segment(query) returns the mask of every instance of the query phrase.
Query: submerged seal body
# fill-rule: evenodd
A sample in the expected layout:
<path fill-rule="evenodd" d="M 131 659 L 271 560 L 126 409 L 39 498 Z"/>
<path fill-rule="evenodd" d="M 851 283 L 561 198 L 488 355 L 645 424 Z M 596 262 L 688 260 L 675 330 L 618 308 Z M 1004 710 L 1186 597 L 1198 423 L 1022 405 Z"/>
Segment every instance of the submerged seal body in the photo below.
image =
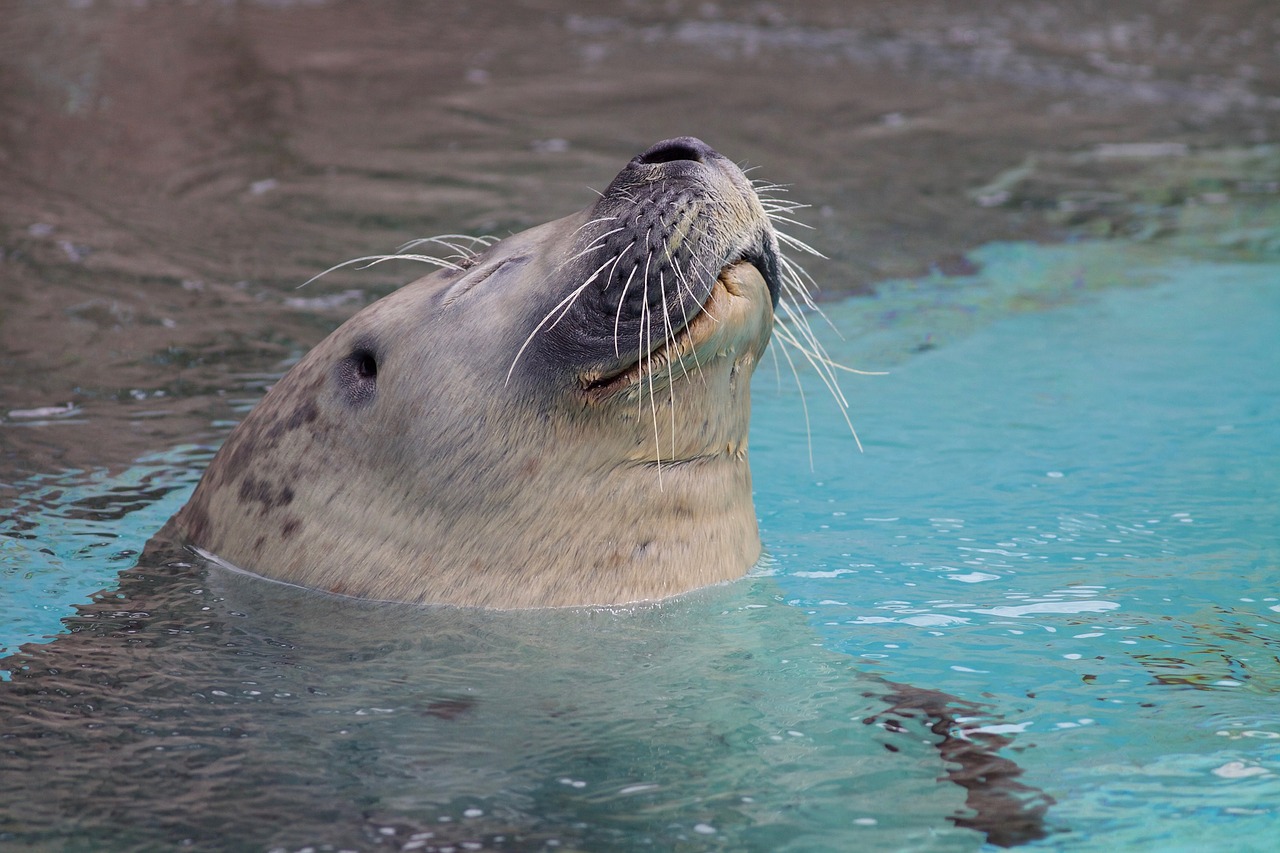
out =
<path fill-rule="evenodd" d="M 234 565 L 287 582 L 359 597 L 504 608 L 614 604 L 655 599 L 744 575 L 760 553 L 747 453 L 750 376 L 770 337 L 780 286 L 777 236 L 751 184 L 736 166 L 697 139 L 685 137 L 660 143 L 632 160 L 589 209 L 505 239 L 456 268 L 439 270 L 366 307 L 303 357 L 231 434 L 169 530 L 181 540 Z"/>

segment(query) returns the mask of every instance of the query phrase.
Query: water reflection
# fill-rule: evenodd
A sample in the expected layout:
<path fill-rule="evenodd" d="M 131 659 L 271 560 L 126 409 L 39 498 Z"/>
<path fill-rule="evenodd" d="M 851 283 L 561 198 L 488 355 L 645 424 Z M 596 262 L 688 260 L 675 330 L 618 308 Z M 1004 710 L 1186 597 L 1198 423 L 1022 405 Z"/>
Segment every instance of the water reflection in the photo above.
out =
<path fill-rule="evenodd" d="M 141 564 L 66 623 L 72 632 L 6 660 L 13 681 L 0 687 L 5 726 L 0 797 L 0 839 L 41 844 L 77 843 L 119 849 L 173 844 L 267 846 L 470 845 L 493 849 L 542 849 L 560 845 L 632 850 L 687 845 L 761 849 L 810 849 L 866 842 L 876 848 L 929 837 L 931 849 L 971 849 L 978 828 L 1003 844 L 1041 836 L 1047 797 L 1018 781 L 1021 769 L 992 753 L 1008 742 L 997 729 L 961 737 L 957 714 L 978 730 L 986 711 L 935 692 L 882 682 L 816 646 L 795 609 L 778 602 L 767 581 L 734 583 L 660 605 L 613 610 L 505 613 L 376 605 L 324 596 L 189 562 L 183 553 L 155 543 Z"/>
<path fill-rule="evenodd" d="M 0 598 L 5 604 L 5 620 L 0 629 L 0 654 L 13 652 L 23 643 L 63 632 L 62 618 L 100 589 L 114 585 L 117 572 L 133 564 L 150 536 L 185 502 L 213 452 L 212 448 L 187 446 L 145 457 L 121 474 L 102 469 L 38 476 L 13 484 L 20 496 L 11 503 L 12 516 L 0 519 Z"/>

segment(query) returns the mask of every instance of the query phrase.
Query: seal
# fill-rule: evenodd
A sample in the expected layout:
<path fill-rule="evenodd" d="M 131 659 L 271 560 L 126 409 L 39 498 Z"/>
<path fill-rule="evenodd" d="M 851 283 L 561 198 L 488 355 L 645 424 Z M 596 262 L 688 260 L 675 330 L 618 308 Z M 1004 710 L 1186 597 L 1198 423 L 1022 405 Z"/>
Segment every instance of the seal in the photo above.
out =
<path fill-rule="evenodd" d="M 305 355 L 234 430 L 169 528 L 180 540 L 226 563 L 281 581 L 362 598 L 503 608 L 620 604 L 661 598 L 743 576 L 761 554 L 747 453 L 751 374 L 771 338 L 775 308 L 792 275 L 767 209 L 740 168 L 696 138 L 683 137 L 660 142 L 630 161 L 589 209 L 515 235 L 414 282 L 363 309 Z"/>

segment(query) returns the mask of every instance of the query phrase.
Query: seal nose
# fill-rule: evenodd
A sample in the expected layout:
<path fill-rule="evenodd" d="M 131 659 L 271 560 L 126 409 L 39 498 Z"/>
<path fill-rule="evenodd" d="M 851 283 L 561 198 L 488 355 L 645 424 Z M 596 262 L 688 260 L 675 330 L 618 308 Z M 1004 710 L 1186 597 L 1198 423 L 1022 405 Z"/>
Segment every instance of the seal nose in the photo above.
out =
<path fill-rule="evenodd" d="M 704 163 L 718 155 L 710 146 L 695 137 L 685 136 L 666 140 L 657 143 L 635 158 L 636 164 L 649 165 L 680 161 L 689 161 Z"/>

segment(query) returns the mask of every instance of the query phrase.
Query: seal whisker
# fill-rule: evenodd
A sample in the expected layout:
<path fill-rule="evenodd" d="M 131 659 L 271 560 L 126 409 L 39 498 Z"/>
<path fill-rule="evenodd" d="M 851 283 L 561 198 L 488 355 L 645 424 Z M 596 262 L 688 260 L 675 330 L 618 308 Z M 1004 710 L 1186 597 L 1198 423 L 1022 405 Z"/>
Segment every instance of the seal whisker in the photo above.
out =
<path fill-rule="evenodd" d="M 794 328 L 779 324 L 776 329 L 784 340 L 789 340 L 799 352 L 815 366 L 828 384 L 841 406 L 847 407 L 848 403 L 840 389 L 834 373 L 830 368 L 831 361 L 803 317 L 789 302 L 780 300 L 779 304 L 787 318 L 794 323 Z M 802 345 L 801 339 L 810 346 Z"/>
<path fill-rule="evenodd" d="M 781 380 L 780 362 L 776 351 L 781 348 L 781 344 L 777 347 L 771 347 L 768 351 L 775 369 L 775 390 L 781 392 L 782 385 Z"/>
<path fill-rule="evenodd" d="M 800 347 L 799 339 L 803 339 L 810 354 L 819 359 L 830 368 L 847 372 L 852 374 L 868 376 L 887 375 L 887 371 L 871 371 L 853 368 L 838 362 L 828 356 L 824 347 L 813 331 L 803 311 L 790 304 L 783 304 L 784 316 L 776 328 L 792 336 L 792 339 L 797 341 L 796 346 Z"/>
<path fill-rule="evenodd" d="M 619 217 L 616 215 L 609 215 L 592 219 L 585 222 L 573 231 L 570 235 L 570 239 L 576 236 L 584 230 L 592 225 L 605 222 L 616 221 Z"/>
<path fill-rule="evenodd" d="M 310 278 L 297 287 L 302 288 L 339 269 L 352 266 L 362 270 L 391 260 L 406 260 L 430 264 L 445 269 L 461 271 L 466 269 L 481 250 L 495 244 L 499 238 L 488 235 L 477 236 L 457 234 L 444 234 L 409 241 L 401 245 L 393 253 L 363 256 L 334 265 Z M 416 247 L 432 243 L 443 246 L 453 251 L 457 259 L 411 252 Z M 461 241 L 471 244 L 464 246 Z"/>
<path fill-rule="evenodd" d="M 683 286 L 684 290 L 696 303 L 700 301 L 694 291 L 684 271 L 672 256 L 668 247 L 667 252 L 668 261 L 679 284 Z M 679 300 L 684 322 L 684 328 L 688 328 L 691 320 L 685 300 Z M 694 358 L 695 370 L 701 371 L 701 364 L 695 347 L 691 352 Z M 719 322 L 703 303 L 699 310 L 717 322 Z M 705 268 L 705 264 L 695 256 L 691 260 L 696 264 Z M 673 345 L 675 341 L 674 334 L 669 334 L 669 340 Z M 685 366 L 683 374 L 688 375 L 688 370 Z M 665 293 L 664 295 L 664 313 L 665 311 Z M 667 327 L 670 331 L 670 323 Z"/>
<path fill-rule="evenodd" d="M 683 328 L 687 329 L 691 322 L 686 303 L 682 300 L 679 301 L 684 323 Z M 696 348 L 692 348 L 690 354 L 693 356 L 695 372 L 701 372 L 702 366 Z M 714 321 L 719 323 L 719 320 L 708 310 L 706 305 L 702 305 L 698 313 L 705 314 Z M 675 341 L 674 333 L 670 338 L 670 342 L 674 345 Z M 688 375 L 688 369 L 683 367 L 684 375 Z M 690 295 L 693 295 L 690 290 Z"/>
<path fill-rule="evenodd" d="M 812 338 L 796 334 L 796 330 L 784 325 L 777 325 L 775 331 L 781 340 L 813 363 L 823 377 L 824 381 L 835 383 L 834 369 L 836 365 Z M 837 383 L 833 392 L 838 404 L 848 407 L 847 401 Z"/>
<path fill-rule="evenodd" d="M 610 188 L 615 196 L 632 203 L 636 203 L 636 198 L 633 192 L 624 188 L 614 186 Z M 592 187 L 588 186 L 589 190 L 599 196 L 603 199 L 607 198 L 606 194 Z"/>
<path fill-rule="evenodd" d="M 806 271 L 794 264 L 783 256 L 779 256 L 783 274 L 783 284 L 788 291 L 799 296 L 805 308 L 814 312 L 843 340 L 843 334 L 839 329 L 821 309 L 812 297 L 810 289 L 805 283 L 804 279 L 808 279 L 816 290 L 816 285 Z M 805 325 L 808 326 L 807 318 L 802 318 Z"/>
<path fill-rule="evenodd" d="M 814 470 L 812 438 L 811 425 L 807 401 L 802 382 L 793 360 L 785 347 L 779 347 L 795 379 L 797 389 L 799 393 L 805 423 L 810 469 Z"/>
<path fill-rule="evenodd" d="M 857 433 L 848 414 L 848 404 L 834 376 L 823 360 L 817 358 L 806 349 L 796 344 L 794 338 L 788 339 L 788 330 L 780 326 L 774 330 L 779 332 L 779 339 L 790 345 L 807 360 L 838 403 L 837 408 L 846 424 L 860 452 L 864 450 Z M 783 348 L 783 354 L 790 361 L 786 348 Z"/>
<path fill-rule="evenodd" d="M 652 333 L 652 320 L 648 306 L 648 280 L 646 276 L 644 300 L 642 300 L 640 336 L 642 341 L 641 348 L 645 362 L 648 385 L 648 393 L 654 438 L 655 462 L 658 476 L 659 490 L 663 490 L 661 445 L 656 408 L 656 396 L 654 383 Z M 639 396 L 643 399 L 644 393 Z"/>
<path fill-rule="evenodd" d="M 791 214 L 808 207 L 808 205 L 787 203 L 787 204 L 765 200 L 760 203 L 766 215 L 772 221 L 783 221 L 812 230 L 811 226 L 797 220 L 785 219 L 784 215 Z"/>
<path fill-rule="evenodd" d="M 590 253 L 607 247 L 607 243 L 601 241 L 613 234 L 625 230 L 624 228 L 620 227 L 604 233 L 596 237 L 595 241 L 584 249 L 566 259 L 561 266 L 569 263 Z"/>
<path fill-rule="evenodd" d="M 703 299 L 698 296 L 685 272 L 675 262 L 668 253 L 668 257 L 673 269 L 684 286 L 684 290 L 695 303 L 702 303 Z M 714 271 L 707 267 L 706 262 L 701 258 L 694 256 L 689 259 L 691 263 L 702 269 L 703 273 L 713 280 L 719 275 L 719 270 Z M 712 312 L 708 310 L 706 305 L 702 304 L 700 310 L 717 323 L 721 322 Z M 686 310 L 685 320 L 687 325 L 689 321 Z"/>
<path fill-rule="evenodd" d="M 671 426 L 671 459 L 676 457 L 676 430 L 674 358 L 675 334 L 671 324 L 666 298 L 664 275 L 660 270 L 659 275 L 659 282 L 664 328 L 665 342 L 669 349 L 666 354 L 666 363 L 668 379 L 667 386 L 668 398 Z"/>
<path fill-rule="evenodd" d="M 783 267 L 783 282 L 788 291 L 797 294 L 801 297 L 804 307 L 818 315 L 832 330 L 839 337 L 843 340 L 845 336 L 813 299 L 809 289 L 801 278 L 803 276 L 812 280 L 803 269 L 793 264 L 784 257 L 779 257 Z M 801 315 L 800 319 L 808 326 L 808 320 Z"/>
<path fill-rule="evenodd" d="M 397 248 L 396 253 L 402 253 L 421 245 L 429 243 L 435 243 L 451 249 L 465 258 L 470 259 L 478 255 L 481 249 L 487 248 L 497 242 L 498 237 L 487 235 L 477 236 L 457 234 L 445 234 L 431 237 L 414 239 Z M 467 246 L 458 241 L 466 241 L 472 245 Z M 475 248 L 478 244 L 479 249 Z"/>
<path fill-rule="evenodd" d="M 615 280 L 618 267 L 624 257 L 628 255 L 631 250 L 635 245 L 634 238 L 631 243 L 617 254 L 614 259 L 601 292 L 608 289 L 610 283 Z M 615 357 L 619 356 L 618 347 L 619 347 L 617 335 L 622 303 L 620 298 L 618 313 L 615 315 L 614 336 L 613 334 Z M 626 283 L 623 285 L 623 298 L 625 298 L 625 294 L 627 287 Z M 632 274 L 634 274 L 634 265 L 633 270 Z"/>
<path fill-rule="evenodd" d="M 652 250 L 646 251 L 645 270 L 641 278 L 642 291 L 641 296 L 641 321 L 637 332 L 638 340 L 637 365 L 644 361 L 647 350 L 645 344 L 645 330 L 647 323 L 648 291 L 649 270 L 652 259 Z M 637 397 L 637 418 L 639 419 L 643 410 L 643 385 Z M 646 246 L 650 245 L 647 238 Z"/>
<path fill-rule="evenodd" d="M 771 181 L 766 181 L 762 178 L 753 178 L 751 181 L 751 187 L 755 191 L 755 195 L 762 196 L 767 196 L 773 192 L 791 192 L 791 183 L 775 183 Z"/>
<path fill-rule="evenodd" d="M 805 425 L 806 439 L 811 471 L 814 470 L 812 432 L 810 416 L 807 404 L 807 397 L 797 367 L 786 346 L 789 342 L 784 339 L 780 338 L 784 345 L 779 348 L 793 376 L 800 399 Z M 839 408 L 843 411 L 843 407 Z M 859 443 L 859 451 L 861 447 Z"/>
<path fill-rule="evenodd" d="M 780 185 L 756 187 L 757 199 L 763 207 L 772 207 L 795 209 L 807 208 L 811 206 L 788 197 L 789 188 Z"/>
<path fill-rule="evenodd" d="M 853 368 L 838 362 L 830 358 L 820 344 L 814 341 L 816 348 L 802 344 L 791 329 L 784 325 L 780 325 L 775 328 L 780 335 L 789 335 L 788 343 L 798 350 L 802 350 L 807 354 L 820 361 L 828 368 L 862 376 L 878 376 L 889 375 L 889 371 L 872 371 Z"/>
<path fill-rule="evenodd" d="M 863 447 L 848 415 L 849 402 L 839 384 L 836 371 L 865 375 L 881 375 L 880 372 L 859 370 L 842 365 L 830 357 L 812 329 L 805 311 L 814 311 L 839 335 L 839 330 L 815 302 L 812 294 L 818 285 L 801 266 L 780 252 L 778 256 L 781 284 L 786 296 L 777 300 L 781 315 L 775 318 L 774 330 L 782 351 L 796 379 L 808 426 L 808 410 L 796 365 L 789 351 L 796 351 L 811 365 L 832 396 L 859 450 Z M 823 254 L 807 243 L 778 228 L 780 224 L 812 228 L 806 224 L 787 215 L 808 206 L 775 196 L 789 192 L 788 186 L 753 180 L 752 185 L 780 247 L 822 258 Z M 812 440 L 810 436 L 810 456 L 812 465 Z"/>
<path fill-rule="evenodd" d="M 574 303 L 585 290 L 614 259 L 612 257 L 599 267 L 584 281 L 574 289 L 546 314 L 528 335 L 516 354 L 507 373 L 505 383 L 509 383 L 514 370 L 525 350 L 544 326 L 549 329 L 555 327 L 564 317 L 572 307 Z M 548 322 L 557 311 L 561 313 L 547 326 Z"/>
<path fill-rule="evenodd" d="M 767 215 L 772 222 L 781 222 L 805 228 L 812 229 L 810 225 L 788 217 L 778 212 L 780 210 L 790 212 L 805 207 L 805 205 L 783 208 L 765 208 Z M 794 244 L 799 242 L 788 236 L 779 233 L 779 240 L 791 241 Z"/>
<path fill-rule="evenodd" d="M 775 230 L 775 232 L 780 242 L 795 250 L 825 258 L 822 253 L 800 240 L 784 232 Z M 783 219 L 781 216 L 777 218 Z"/>
<path fill-rule="evenodd" d="M 619 339 L 618 335 L 622 310 L 625 300 L 626 294 L 638 269 L 638 265 L 633 264 L 631 272 L 623 286 L 621 294 L 619 298 L 618 308 L 615 317 L 613 336 L 615 357 L 620 357 L 619 346 Z"/>
<path fill-rule="evenodd" d="M 313 276 L 298 286 L 300 289 L 337 270 L 352 266 L 362 270 L 367 269 L 387 261 L 398 260 L 406 260 L 430 264 L 441 268 L 458 271 L 462 271 L 466 268 L 447 259 L 426 255 L 394 253 L 390 254 L 365 256 L 348 260 L 332 266 L 325 270 Z"/>
<path fill-rule="evenodd" d="M 628 256 L 637 243 L 636 237 L 632 239 L 628 245 L 618 252 L 613 266 L 608 275 L 603 289 L 607 289 L 610 283 L 615 280 L 615 275 L 618 265 L 624 257 Z"/>
<path fill-rule="evenodd" d="M 788 353 L 788 348 L 793 349 L 809 362 L 832 396 L 859 450 L 863 448 L 848 413 L 849 404 L 838 382 L 836 370 L 862 375 L 882 375 L 878 372 L 857 370 L 838 363 L 830 357 L 814 332 L 805 313 L 805 309 L 815 312 L 839 335 L 840 332 L 813 299 L 811 285 L 816 289 L 816 284 L 806 271 L 784 254 L 778 254 L 784 289 L 801 304 L 793 304 L 792 299 L 779 299 L 782 314 L 775 326 L 775 331 L 794 373 L 796 368 Z M 822 257 L 821 253 L 806 243 L 775 228 L 776 237 L 782 245 L 793 250 Z M 770 219 L 790 220 L 767 213 Z"/>
<path fill-rule="evenodd" d="M 779 254 L 779 260 L 784 285 L 790 291 L 801 297 L 807 307 L 816 308 L 814 301 L 811 297 L 811 289 L 806 283 L 806 279 L 813 284 L 812 280 L 804 270 L 784 255 Z"/>

